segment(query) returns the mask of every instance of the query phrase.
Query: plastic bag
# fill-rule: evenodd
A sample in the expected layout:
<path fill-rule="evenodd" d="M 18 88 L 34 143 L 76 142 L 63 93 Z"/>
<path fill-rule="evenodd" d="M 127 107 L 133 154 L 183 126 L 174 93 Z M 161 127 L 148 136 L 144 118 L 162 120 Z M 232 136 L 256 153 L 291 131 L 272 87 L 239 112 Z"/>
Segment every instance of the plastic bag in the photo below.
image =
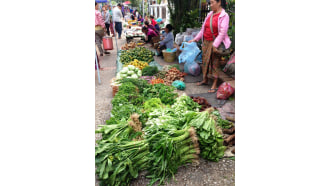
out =
<path fill-rule="evenodd" d="M 225 82 L 221 84 L 218 89 L 217 94 L 217 99 L 225 100 L 229 98 L 234 92 L 234 88 L 230 85 L 230 83 Z"/>
<path fill-rule="evenodd" d="M 200 74 L 200 65 L 195 62 L 187 62 L 186 64 L 185 62 L 184 68 L 184 72 L 191 75 L 195 76 L 199 76 Z"/>
<path fill-rule="evenodd" d="M 189 43 L 185 42 L 183 42 L 180 48 L 180 50 L 183 52 L 179 55 L 178 60 L 179 58 L 179 63 L 188 62 L 194 62 L 196 57 L 200 52 L 200 50 L 197 45 L 196 42 Z"/>
<path fill-rule="evenodd" d="M 179 33 L 177 34 L 176 34 L 175 38 L 175 42 L 177 45 L 181 45 L 181 44 L 183 41 L 183 35 Z"/>
<path fill-rule="evenodd" d="M 191 35 L 185 35 L 183 39 L 183 42 L 187 42 L 193 39 L 194 37 Z"/>
<path fill-rule="evenodd" d="M 202 50 L 200 53 L 196 58 L 195 62 L 200 63 L 202 63 Z"/>
<path fill-rule="evenodd" d="M 198 35 L 199 32 L 193 32 L 192 35 L 193 39 L 194 38 Z"/>
<path fill-rule="evenodd" d="M 155 61 L 153 61 L 149 63 L 149 66 L 156 66 L 160 72 L 161 70 L 162 72 L 163 67 Z"/>
<path fill-rule="evenodd" d="M 186 86 L 185 87 L 185 83 L 179 80 L 177 80 L 173 82 L 172 85 L 173 86 L 178 89 L 180 90 L 184 90 Z"/>

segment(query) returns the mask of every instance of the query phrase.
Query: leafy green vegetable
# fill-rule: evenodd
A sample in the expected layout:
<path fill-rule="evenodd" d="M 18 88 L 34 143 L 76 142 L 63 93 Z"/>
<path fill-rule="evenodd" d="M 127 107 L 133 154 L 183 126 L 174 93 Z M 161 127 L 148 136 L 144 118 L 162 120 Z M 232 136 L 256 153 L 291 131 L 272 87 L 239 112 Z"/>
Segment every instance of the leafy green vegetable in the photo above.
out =
<path fill-rule="evenodd" d="M 163 84 L 156 84 L 148 88 L 147 88 L 143 90 L 143 94 L 144 98 L 148 100 L 148 99 L 155 98 L 160 98 L 163 104 L 167 105 L 171 105 L 173 104 L 175 99 L 178 95 L 178 94 L 173 92 L 175 88 L 171 86 L 167 86 Z"/>
<path fill-rule="evenodd" d="M 228 129 L 233 127 L 234 126 L 233 123 L 227 120 L 222 119 L 220 114 L 219 111 L 216 110 L 212 112 L 212 116 L 213 114 L 216 118 L 216 124 L 222 128 L 223 129 Z"/>
<path fill-rule="evenodd" d="M 225 149 L 227 148 L 223 145 L 223 139 L 221 134 L 217 131 L 215 121 L 211 116 L 210 111 L 211 113 L 212 109 L 207 109 L 207 110 L 196 114 L 194 118 L 190 120 L 190 122 L 186 125 L 195 127 L 196 129 L 200 145 L 201 153 L 201 157 L 208 160 L 215 161 L 219 161 L 219 159 L 223 157 Z"/>
<path fill-rule="evenodd" d="M 198 162 L 198 157 L 199 151 L 198 144 L 195 132 L 193 128 L 189 129 L 170 131 L 165 130 L 161 130 L 157 129 L 149 131 L 147 137 L 148 142 L 150 145 L 150 155 L 149 157 L 150 161 L 150 165 L 148 169 L 149 175 L 146 177 L 151 178 L 149 185 L 152 185 L 158 181 L 159 181 L 159 184 L 163 184 L 167 179 L 174 176 L 180 166 L 191 162 L 196 163 Z"/>
<path fill-rule="evenodd" d="M 145 76 L 152 76 L 158 73 L 158 68 L 155 66 L 148 66 L 142 69 L 142 75 Z"/>

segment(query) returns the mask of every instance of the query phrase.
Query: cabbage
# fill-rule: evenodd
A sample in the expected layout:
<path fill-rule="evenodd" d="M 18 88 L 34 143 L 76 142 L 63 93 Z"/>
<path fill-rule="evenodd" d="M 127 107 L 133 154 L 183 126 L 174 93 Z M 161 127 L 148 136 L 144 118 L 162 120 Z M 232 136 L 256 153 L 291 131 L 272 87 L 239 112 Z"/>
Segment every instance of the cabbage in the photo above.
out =
<path fill-rule="evenodd" d="M 128 71 L 127 74 L 130 75 L 134 74 L 134 71 Z"/>
<path fill-rule="evenodd" d="M 126 78 L 127 76 L 127 74 L 123 74 L 122 73 L 121 78 Z"/>
<path fill-rule="evenodd" d="M 116 79 L 121 79 L 121 74 L 119 72 L 116 76 Z"/>
<path fill-rule="evenodd" d="M 124 72 L 126 72 L 130 69 L 128 67 L 124 67 L 121 71 Z"/>
<path fill-rule="evenodd" d="M 129 65 L 127 66 L 130 71 L 134 70 L 135 68 L 135 66 L 131 65 Z"/>
<path fill-rule="evenodd" d="M 142 71 L 140 69 L 137 73 L 137 74 L 139 77 L 142 76 Z"/>
<path fill-rule="evenodd" d="M 130 77 L 133 78 L 137 79 L 139 77 L 135 74 L 134 74 Z"/>

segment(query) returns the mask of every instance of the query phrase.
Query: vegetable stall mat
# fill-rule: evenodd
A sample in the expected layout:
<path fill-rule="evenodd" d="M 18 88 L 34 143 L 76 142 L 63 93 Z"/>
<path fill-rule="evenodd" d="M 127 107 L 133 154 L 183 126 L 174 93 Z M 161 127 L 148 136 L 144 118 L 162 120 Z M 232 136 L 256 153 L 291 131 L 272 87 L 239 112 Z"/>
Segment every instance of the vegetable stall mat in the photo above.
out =
<path fill-rule="evenodd" d="M 216 92 L 214 93 L 209 93 L 193 94 L 189 94 L 189 96 L 198 97 L 198 96 L 200 97 L 204 97 L 208 102 L 209 103 L 213 106 L 211 107 L 221 107 L 225 104 L 227 100 L 221 100 L 216 98 Z M 187 75 L 185 78 L 186 80 Z"/>

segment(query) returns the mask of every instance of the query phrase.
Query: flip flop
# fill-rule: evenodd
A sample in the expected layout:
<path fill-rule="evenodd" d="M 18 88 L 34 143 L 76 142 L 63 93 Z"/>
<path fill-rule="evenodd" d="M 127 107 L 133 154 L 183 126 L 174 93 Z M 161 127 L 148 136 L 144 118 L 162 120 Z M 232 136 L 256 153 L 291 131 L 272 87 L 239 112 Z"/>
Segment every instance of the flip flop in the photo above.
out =
<path fill-rule="evenodd" d="M 201 81 L 202 82 L 199 82 L 196 84 L 197 86 L 208 85 L 208 84 Z"/>
<path fill-rule="evenodd" d="M 210 93 L 215 93 L 217 91 L 217 87 L 216 89 L 212 89 L 212 88 L 207 92 Z"/>

